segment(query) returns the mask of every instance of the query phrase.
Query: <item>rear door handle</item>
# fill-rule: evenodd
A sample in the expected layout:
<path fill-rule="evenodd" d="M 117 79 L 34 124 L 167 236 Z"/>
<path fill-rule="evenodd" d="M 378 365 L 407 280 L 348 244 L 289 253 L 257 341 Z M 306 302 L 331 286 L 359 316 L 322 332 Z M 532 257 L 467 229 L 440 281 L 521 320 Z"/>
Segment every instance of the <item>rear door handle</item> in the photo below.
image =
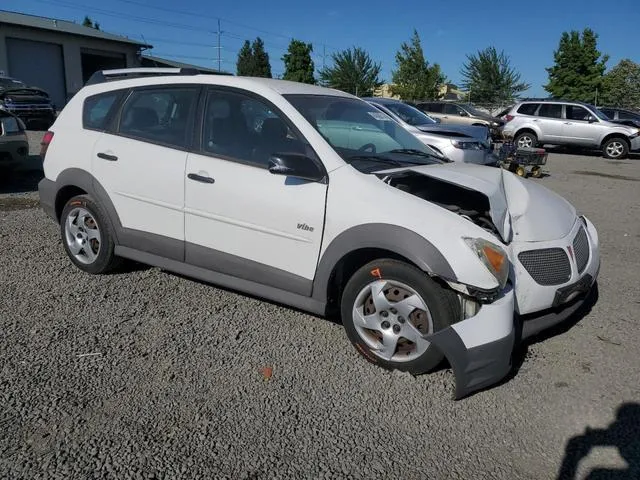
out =
<path fill-rule="evenodd" d="M 101 152 L 97 154 L 97 157 L 105 160 L 112 161 L 117 161 L 119 157 Z"/>
<path fill-rule="evenodd" d="M 189 173 L 187 176 L 189 179 L 203 183 L 212 184 L 215 182 L 214 178 L 193 173 Z"/>

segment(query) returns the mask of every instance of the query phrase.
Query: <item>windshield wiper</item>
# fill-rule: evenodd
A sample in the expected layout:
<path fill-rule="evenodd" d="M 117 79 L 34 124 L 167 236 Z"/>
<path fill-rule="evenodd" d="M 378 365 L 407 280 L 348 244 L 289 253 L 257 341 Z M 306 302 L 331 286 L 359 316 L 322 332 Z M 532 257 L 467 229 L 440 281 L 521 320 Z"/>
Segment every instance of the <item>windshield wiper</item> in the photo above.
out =
<path fill-rule="evenodd" d="M 415 149 L 402 148 L 400 149 L 395 149 L 388 152 L 389 153 L 407 154 L 412 155 L 416 155 L 424 157 L 437 158 L 432 155 L 428 153 Z"/>
<path fill-rule="evenodd" d="M 347 163 L 350 164 L 354 161 L 363 160 L 381 163 L 385 163 L 397 166 L 401 166 L 408 163 L 415 163 L 415 162 L 395 160 L 385 157 L 374 155 L 352 155 L 354 156 L 349 156 L 346 160 Z"/>

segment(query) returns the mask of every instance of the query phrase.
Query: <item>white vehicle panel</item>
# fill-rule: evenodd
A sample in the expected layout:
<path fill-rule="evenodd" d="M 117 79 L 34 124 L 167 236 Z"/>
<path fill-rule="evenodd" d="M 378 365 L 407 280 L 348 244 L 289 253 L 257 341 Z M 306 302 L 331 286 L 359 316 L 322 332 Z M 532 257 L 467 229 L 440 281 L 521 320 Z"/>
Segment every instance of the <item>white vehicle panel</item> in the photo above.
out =
<path fill-rule="evenodd" d="M 186 180 L 185 215 L 185 241 L 257 262 L 309 279 L 314 279 L 323 232 L 324 210 L 327 185 L 293 179 L 285 176 L 272 174 L 266 169 L 204 155 L 190 154 L 187 161 L 187 171 L 214 178 L 215 183 L 209 184 Z"/>
<path fill-rule="evenodd" d="M 183 151 L 106 133 L 99 138 L 93 149 L 93 175 L 107 192 L 118 214 L 123 227 L 169 237 L 178 240 L 184 240 L 184 178 L 187 153 Z M 98 153 L 116 156 L 117 160 L 112 162 L 98 157 Z"/>

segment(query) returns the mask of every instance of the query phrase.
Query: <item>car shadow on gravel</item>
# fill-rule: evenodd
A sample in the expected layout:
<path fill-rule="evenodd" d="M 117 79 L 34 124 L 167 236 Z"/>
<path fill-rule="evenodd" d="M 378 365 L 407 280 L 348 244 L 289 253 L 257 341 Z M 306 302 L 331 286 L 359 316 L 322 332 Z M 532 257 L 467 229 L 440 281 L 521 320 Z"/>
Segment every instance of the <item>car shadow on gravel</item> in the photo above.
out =
<path fill-rule="evenodd" d="M 599 289 L 597 281 L 582 304 L 572 315 L 562 322 L 541 332 L 521 341 L 522 331 L 521 321 L 516 327 L 516 344 L 512 356 L 512 368 L 509 374 L 500 384 L 504 384 L 516 376 L 530 353 L 529 349 L 532 345 L 543 342 L 551 338 L 565 333 L 574 327 L 584 318 L 590 313 L 593 307 L 599 301 Z"/>
<path fill-rule="evenodd" d="M 567 441 L 564 457 L 559 469 L 557 480 L 574 480 L 577 476 L 579 463 L 588 456 L 592 449 L 599 447 L 615 447 L 627 464 L 627 469 L 619 469 L 598 467 L 591 470 L 585 478 L 593 480 L 600 479 L 640 479 L 640 437 L 637 432 L 640 425 L 640 403 L 624 403 L 618 408 L 614 422 L 604 429 L 594 429 L 587 427 L 581 435 L 574 436 Z"/>

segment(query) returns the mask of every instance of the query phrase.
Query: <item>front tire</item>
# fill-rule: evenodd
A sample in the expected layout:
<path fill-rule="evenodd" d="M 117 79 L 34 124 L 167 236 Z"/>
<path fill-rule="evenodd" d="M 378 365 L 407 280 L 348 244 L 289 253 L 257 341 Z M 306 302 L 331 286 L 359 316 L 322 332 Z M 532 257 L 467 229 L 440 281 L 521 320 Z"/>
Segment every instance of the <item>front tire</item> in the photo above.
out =
<path fill-rule="evenodd" d="M 110 225 L 106 220 L 106 216 L 89 195 L 80 195 L 72 198 L 65 204 L 60 219 L 60 226 L 63 246 L 67 254 L 76 267 L 85 272 L 93 274 L 107 273 L 116 269 L 121 265 L 123 260 L 114 254 L 115 244 Z"/>
<path fill-rule="evenodd" d="M 610 159 L 621 159 L 626 157 L 628 153 L 629 149 L 628 143 L 625 139 L 617 137 L 607 139 L 603 145 L 603 157 Z"/>
<path fill-rule="evenodd" d="M 350 279 L 344 289 L 341 304 L 342 321 L 348 337 L 362 356 L 370 362 L 390 370 L 396 369 L 416 375 L 431 371 L 442 361 L 444 355 L 424 338 L 449 326 L 461 318 L 460 305 L 456 294 L 438 284 L 418 268 L 400 261 L 389 259 L 380 259 L 361 267 Z"/>

